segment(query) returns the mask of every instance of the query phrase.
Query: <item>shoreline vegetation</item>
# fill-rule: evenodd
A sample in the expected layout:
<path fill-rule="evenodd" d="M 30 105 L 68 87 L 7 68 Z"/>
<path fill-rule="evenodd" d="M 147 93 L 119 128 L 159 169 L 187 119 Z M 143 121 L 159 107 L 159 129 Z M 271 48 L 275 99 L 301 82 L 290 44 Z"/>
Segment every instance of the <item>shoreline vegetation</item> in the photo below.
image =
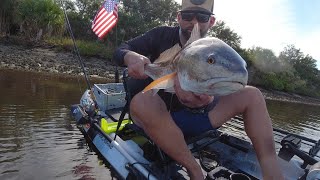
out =
<path fill-rule="evenodd" d="M 33 45 L 31 46 L 21 45 L 0 39 L 0 69 L 19 70 L 21 71 L 38 72 L 56 75 L 71 76 L 83 76 L 83 73 L 79 64 L 78 58 L 69 50 L 67 51 L 52 45 L 46 44 Z M 90 78 L 91 79 L 98 79 L 103 82 L 115 82 L 115 70 L 118 69 L 119 75 L 123 71 L 123 67 L 117 67 L 112 61 L 105 58 L 101 55 L 97 55 L 93 56 L 83 56 L 81 57 L 85 65 L 86 71 Z M 265 99 L 298 103 L 320 106 L 320 98 L 316 98 L 290 93 L 280 91 L 270 90 L 259 88 L 264 95 Z"/>
<path fill-rule="evenodd" d="M 172 26 L 177 26 L 176 16 L 171 12 L 178 12 L 182 6 L 173 0 L 160 2 L 151 0 L 146 3 L 142 0 L 132 1 L 124 1 L 119 5 L 118 12 L 119 18 L 115 27 L 102 39 L 98 39 L 91 29 L 92 21 L 97 9 L 101 6 L 101 1 L 84 1 L 78 0 L 66 1 L 62 4 L 52 0 L 1 0 L 0 5 L 0 41 L 2 48 L 0 66 L 4 68 L 25 70 L 29 71 L 58 73 L 78 75 L 82 72 L 77 59 L 72 53 L 65 53 L 74 51 L 73 44 L 67 27 L 72 27 L 72 33 L 76 39 L 76 43 L 83 60 L 86 65 L 86 73 L 93 76 L 98 76 L 113 80 L 116 67 L 111 60 L 115 49 L 121 43 L 138 36 L 153 28 L 165 25 Z M 320 99 L 320 71 L 317 67 L 316 60 L 310 54 L 306 54 L 294 44 L 288 44 L 276 55 L 272 49 L 256 46 L 249 48 L 243 48 L 241 42 L 243 38 L 222 20 L 218 20 L 208 32 L 208 36 L 216 37 L 227 43 L 231 47 L 246 61 L 249 74 L 248 84 L 258 87 L 271 94 L 265 97 L 268 98 L 303 102 L 307 99 L 314 104 L 319 102 L 315 99 Z M 281 93 L 281 98 L 273 95 Z"/>

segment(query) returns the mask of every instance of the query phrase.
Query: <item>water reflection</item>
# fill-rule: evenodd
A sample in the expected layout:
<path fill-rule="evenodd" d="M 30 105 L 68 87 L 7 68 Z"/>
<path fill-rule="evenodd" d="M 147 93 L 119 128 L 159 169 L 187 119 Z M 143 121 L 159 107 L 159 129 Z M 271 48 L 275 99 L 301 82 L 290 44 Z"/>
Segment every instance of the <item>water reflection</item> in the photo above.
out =
<path fill-rule="evenodd" d="M 78 102 L 81 95 L 85 88 L 77 82 L 79 80 L 61 77 L 47 76 L 40 74 L 5 71 L 1 70 L 0 73 L 0 144 L 0 179 L 101 179 L 107 172 L 105 166 L 99 166 L 97 157 L 94 152 L 88 151 L 82 135 L 75 126 L 69 114 L 69 108 L 71 104 Z"/>
<path fill-rule="evenodd" d="M 109 171 L 94 152 L 90 151 L 82 135 L 76 127 L 69 113 L 69 108 L 71 104 L 78 103 L 81 96 L 85 89 L 85 81 L 82 79 L 77 79 L 66 77 L 47 76 L 42 74 L 0 70 L 0 179 L 112 179 Z M 267 102 L 270 114 L 273 120 L 274 126 L 316 139 L 320 137 L 319 131 L 320 123 L 320 111 L 319 107 L 271 101 Z"/>
<path fill-rule="evenodd" d="M 316 106 L 293 103 L 274 101 L 267 101 L 268 108 L 270 115 L 273 120 L 273 123 L 275 127 L 283 129 L 300 135 L 308 137 L 315 140 L 318 140 L 320 136 L 320 106 Z"/>

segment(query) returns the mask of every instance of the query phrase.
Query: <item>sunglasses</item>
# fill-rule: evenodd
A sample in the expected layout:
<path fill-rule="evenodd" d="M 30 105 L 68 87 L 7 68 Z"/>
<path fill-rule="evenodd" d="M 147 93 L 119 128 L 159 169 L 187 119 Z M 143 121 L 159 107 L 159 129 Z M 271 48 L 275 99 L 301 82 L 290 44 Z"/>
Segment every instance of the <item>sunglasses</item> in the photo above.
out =
<path fill-rule="evenodd" d="M 183 11 L 180 12 L 182 20 L 187 21 L 192 21 L 195 17 L 199 23 L 204 23 L 208 22 L 211 16 L 210 14 L 207 14 L 199 12 L 181 12 Z"/>

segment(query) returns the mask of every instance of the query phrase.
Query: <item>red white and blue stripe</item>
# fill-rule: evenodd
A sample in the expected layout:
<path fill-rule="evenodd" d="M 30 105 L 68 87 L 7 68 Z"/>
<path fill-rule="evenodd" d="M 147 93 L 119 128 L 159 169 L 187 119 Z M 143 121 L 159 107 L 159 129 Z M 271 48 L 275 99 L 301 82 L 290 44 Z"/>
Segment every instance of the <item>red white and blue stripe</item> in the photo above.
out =
<path fill-rule="evenodd" d="M 118 18 L 118 1 L 116 0 L 105 0 L 102 6 L 95 17 L 92 24 L 92 29 L 95 34 L 101 39 L 116 25 Z"/>

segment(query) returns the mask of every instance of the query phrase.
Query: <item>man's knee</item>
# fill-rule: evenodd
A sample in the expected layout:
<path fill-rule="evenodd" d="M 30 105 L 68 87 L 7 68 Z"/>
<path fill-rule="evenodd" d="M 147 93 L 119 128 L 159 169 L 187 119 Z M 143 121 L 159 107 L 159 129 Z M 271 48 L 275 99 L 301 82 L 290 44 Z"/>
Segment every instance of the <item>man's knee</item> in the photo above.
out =
<path fill-rule="evenodd" d="M 164 103 L 161 98 L 157 95 L 153 95 L 151 91 L 146 93 L 139 93 L 134 96 L 131 101 L 130 106 L 130 113 L 132 117 L 133 117 L 135 121 L 143 122 L 147 121 L 147 123 L 152 123 L 153 118 L 152 117 L 160 115 L 166 110 L 166 107 Z"/>
<path fill-rule="evenodd" d="M 258 88 L 251 86 L 246 86 L 243 91 L 243 95 L 248 102 L 249 100 L 249 103 L 253 103 L 262 102 L 260 101 L 264 102 L 264 97 L 260 90 Z"/>
<path fill-rule="evenodd" d="M 144 108 L 143 108 L 145 104 L 145 101 L 143 95 L 140 93 L 136 94 L 131 100 L 130 105 L 130 111 L 131 115 L 138 115 L 136 114 L 141 113 Z"/>

